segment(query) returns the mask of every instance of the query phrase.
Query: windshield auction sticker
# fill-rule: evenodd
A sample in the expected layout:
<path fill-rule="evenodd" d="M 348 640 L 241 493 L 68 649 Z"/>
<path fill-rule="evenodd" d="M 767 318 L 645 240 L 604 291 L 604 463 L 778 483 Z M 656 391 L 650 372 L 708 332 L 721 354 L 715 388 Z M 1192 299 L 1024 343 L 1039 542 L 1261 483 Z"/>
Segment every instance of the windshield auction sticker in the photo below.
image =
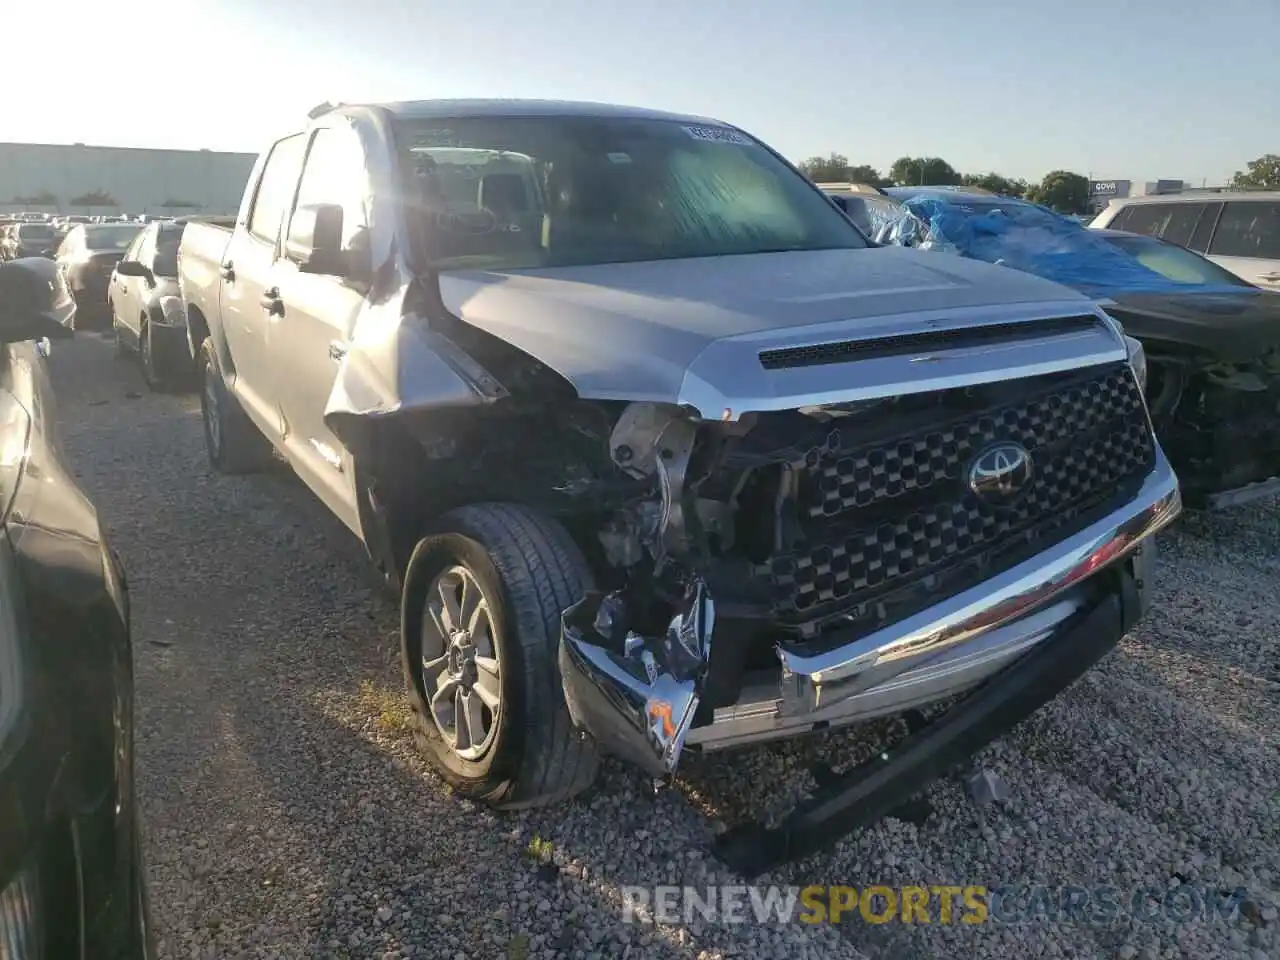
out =
<path fill-rule="evenodd" d="M 732 129 L 721 127 L 697 126 L 684 126 L 684 130 L 694 139 L 711 142 L 730 143 L 748 145 L 752 141 L 745 135 Z"/>

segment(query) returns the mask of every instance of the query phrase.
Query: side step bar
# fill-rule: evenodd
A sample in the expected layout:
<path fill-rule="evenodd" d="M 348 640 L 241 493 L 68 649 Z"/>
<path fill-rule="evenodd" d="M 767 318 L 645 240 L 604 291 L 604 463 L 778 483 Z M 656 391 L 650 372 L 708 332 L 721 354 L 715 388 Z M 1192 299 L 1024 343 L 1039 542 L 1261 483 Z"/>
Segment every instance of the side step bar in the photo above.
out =
<path fill-rule="evenodd" d="M 1137 583 L 1122 564 L 1093 578 L 1104 590 L 1100 599 L 1061 627 L 1061 633 L 1038 644 L 1030 654 L 987 681 L 935 720 L 912 732 L 889 752 L 844 773 L 823 775 L 815 792 L 795 807 L 779 825 L 771 828 L 754 821 L 737 825 L 716 839 L 712 853 L 745 878 L 752 879 L 779 866 L 830 847 L 838 838 L 870 825 L 901 808 L 932 781 L 959 765 L 1059 694 L 1115 646 L 1140 615 Z"/>

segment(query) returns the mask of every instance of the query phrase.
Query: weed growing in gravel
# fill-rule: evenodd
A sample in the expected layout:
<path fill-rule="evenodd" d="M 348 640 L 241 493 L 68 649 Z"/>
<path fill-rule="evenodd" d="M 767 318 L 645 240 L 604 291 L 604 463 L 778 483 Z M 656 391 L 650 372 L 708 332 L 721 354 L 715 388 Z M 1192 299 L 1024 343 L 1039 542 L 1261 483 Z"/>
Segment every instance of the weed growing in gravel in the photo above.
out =
<path fill-rule="evenodd" d="M 551 861 L 553 854 L 553 843 L 549 840 L 545 840 L 536 835 L 530 841 L 526 849 L 526 855 L 535 860 L 541 862 L 547 862 Z"/>
<path fill-rule="evenodd" d="M 413 723 L 411 713 L 406 699 L 399 692 L 376 686 L 370 679 L 361 681 L 359 694 L 362 708 L 375 715 L 374 723 L 380 732 L 391 734 L 411 732 Z"/>

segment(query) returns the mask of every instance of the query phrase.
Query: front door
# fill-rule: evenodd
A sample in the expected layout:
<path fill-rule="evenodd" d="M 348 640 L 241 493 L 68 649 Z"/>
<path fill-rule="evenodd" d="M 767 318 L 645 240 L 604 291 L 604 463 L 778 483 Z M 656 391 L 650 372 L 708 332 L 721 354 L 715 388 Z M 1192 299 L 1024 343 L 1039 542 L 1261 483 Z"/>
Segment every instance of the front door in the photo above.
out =
<path fill-rule="evenodd" d="M 272 283 L 278 288 L 281 310 L 271 323 L 271 353 L 285 429 L 284 448 L 297 473 L 358 536 L 360 529 L 350 454 L 324 421 L 324 413 L 355 324 L 366 298 L 362 282 L 346 277 L 306 273 L 286 257 L 280 257 L 272 274 Z M 313 133 L 294 205 L 335 204 L 343 209 L 343 249 L 352 263 L 368 230 L 364 185 L 364 155 L 356 135 L 345 127 L 321 127 Z M 367 271 L 355 270 L 353 276 L 367 275 Z"/>
<path fill-rule="evenodd" d="M 108 295 L 116 328 L 116 334 L 122 341 L 135 348 L 138 343 L 138 305 L 142 299 L 139 295 L 138 286 L 145 283 L 144 278 L 125 276 L 119 273 L 118 268 L 112 275 Z M 133 241 L 127 249 L 121 262 L 132 261 L 143 263 L 143 248 L 150 231 L 144 229 Z"/>

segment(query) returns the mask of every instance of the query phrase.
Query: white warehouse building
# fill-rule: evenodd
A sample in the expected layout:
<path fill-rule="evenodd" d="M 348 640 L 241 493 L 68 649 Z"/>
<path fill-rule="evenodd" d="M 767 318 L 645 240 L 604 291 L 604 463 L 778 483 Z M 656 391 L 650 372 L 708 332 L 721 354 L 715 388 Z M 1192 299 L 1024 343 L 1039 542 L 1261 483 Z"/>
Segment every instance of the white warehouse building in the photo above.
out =
<path fill-rule="evenodd" d="M 235 214 L 255 159 L 255 154 L 207 151 L 165 150 L 100 146 L 17 143 L 0 143 L 0 212 L 35 211 L 65 213 Z"/>

